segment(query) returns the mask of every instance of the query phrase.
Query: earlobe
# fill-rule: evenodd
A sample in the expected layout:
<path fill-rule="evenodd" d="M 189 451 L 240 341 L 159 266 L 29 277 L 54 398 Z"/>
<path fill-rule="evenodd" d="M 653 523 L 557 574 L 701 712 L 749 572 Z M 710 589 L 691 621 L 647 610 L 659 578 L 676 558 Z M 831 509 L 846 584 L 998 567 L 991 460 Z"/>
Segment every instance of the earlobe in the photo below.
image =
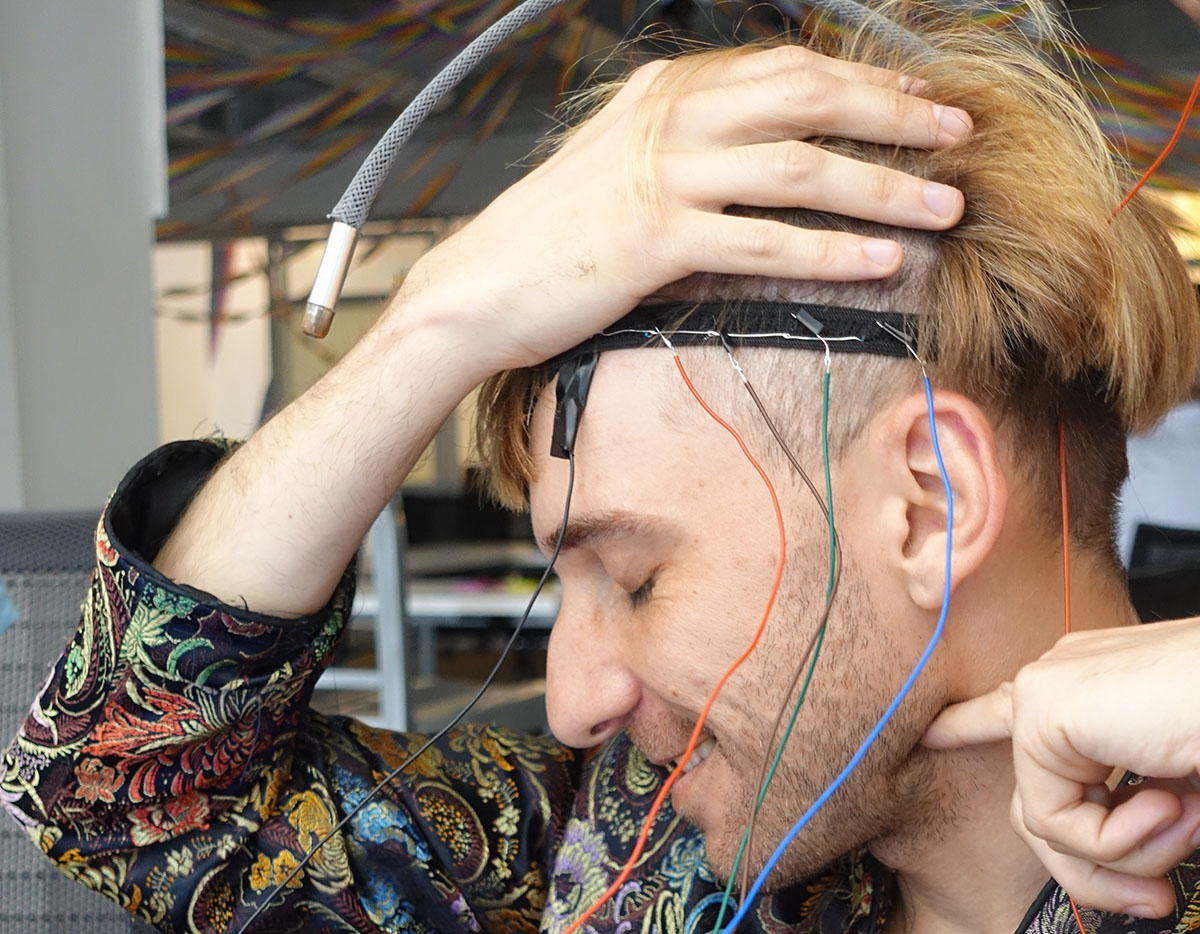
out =
<path fill-rule="evenodd" d="M 974 402 L 955 392 L 933 393 L 937 439 L 953 497 L 953 526 L 951 542 L 951 588 L 955 588 L 983 564 L 999 538 L 1007 508 L 1007 486 L 990 420 Z M 896 493 L 902 500 L 904 518 L 899 553 L 895 556 L 914 604 L 931 611 L 939 609 L 944 593 L 947 534 L 947 503 L 930 427 L 928 409 L 923 393 L 906 398 L 893 410 L 886 438 L 893 448 L 891 461 L 898 469 Z"/>

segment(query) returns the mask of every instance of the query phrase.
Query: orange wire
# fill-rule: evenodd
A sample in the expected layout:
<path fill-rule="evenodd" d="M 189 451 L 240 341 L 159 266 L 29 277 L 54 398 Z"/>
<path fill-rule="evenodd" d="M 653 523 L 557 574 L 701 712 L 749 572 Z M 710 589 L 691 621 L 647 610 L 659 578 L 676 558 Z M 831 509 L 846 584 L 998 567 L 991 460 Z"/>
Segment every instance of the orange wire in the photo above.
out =
<path fill-rule="evenodd" d="M 1065 423 L 1059 422 L 1060 481 L 1062 520 L 1064 594 L 1064 632 L 1071 633 L 1071 602 L 1069 540 L 1069 521 Z M 1110 216 L 1110 223 L 1130 202 L 1161 166 L 1180 139 L 1200 93 L 1200 75 L 1198 75 L 1173 134 L 1160 154 Z M 1081 934 L 1087 934 L 1077 904 L 1070 898 L 1072 911 Z"/>
<path fill-rule="evenodd" d="M 1070 904 L 1078 927 L 1081 934 L 1087 934 L 1087 932 L 1081 917 L 1079 909 L 1073 898 L 1070 898 Z"/>
<path fill-rule="evenodd" d="M 1067 462 L 1067 444 L 1065 422 L 1059 422 L 1060 497 L 1062 521 L 1062 542 L 1064 593 L 1064 632 L 1071 633 L 1071 594 L 1069 544 L 1069 520 Z M 1088 934 L 1074 898 L 1069 896 L 1070 903 L 1080 934 Z"/>
<path fill-rule="evenodd" d="M 694 752 L 713 703 L 727 681 L 755 649 L 764 630 L 778 593 L 786 561 L 787 546 L 786 533 L 781 507 L 774 486 L 763 468 L 750 451 L 738 431 L 709 407 L 688 376 L 677 353 L 675 364 L 690 392 L 703 409 L 736 440 L 743 453 L 765 483 L 773 504 L 779 535 L 780 558 L 767 604 L 752 640 L 747 648 L 730 666 L 713 687 L 697 720 L 687 747 L 657 795 L 645 819 L 634 849 L 621 872 L 604 893 L 575 921 L 567 928 L 564 934 L 573 934 L 614 896 L 625 882 L 642 854 L 652 826 L 666 797 Z"/>
<path fill-rule="evenodd" d="M 1112 213 L 1110 221 L 1130 202 L 1164 162 L 1179 140 L 1185 128 L 1193 108 L 1200 93 L 1200 76 L 1198 76 L 1173 134 L 1163 151 Z"/>

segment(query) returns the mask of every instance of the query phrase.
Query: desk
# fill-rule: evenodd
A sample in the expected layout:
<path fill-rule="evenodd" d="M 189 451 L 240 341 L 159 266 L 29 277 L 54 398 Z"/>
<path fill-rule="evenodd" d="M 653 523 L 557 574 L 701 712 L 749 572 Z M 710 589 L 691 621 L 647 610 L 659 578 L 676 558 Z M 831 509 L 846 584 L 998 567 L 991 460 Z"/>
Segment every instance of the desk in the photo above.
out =
<path fill-rule="evenodd" d="M 490 618 L 508 621 L 510 627 L 522 617 L 533 590 L 532 583 L 515 587 L 499 578 L 515 572 L 536 577 L 545 569 L 546 560 L 532 543 L 511 542 L 427 545 L 414 547 L 402 554 L 396 547 L 395 523 L 386 512 L 372 529 L 371 575 L 363 574 L 363 586 L 354 599 L 350 623 L 372 624 L 376 635 L 376 667 L 371 669 L 338 667 L 329 669 L 318 681 L 317 688 L 378 691 L 382 699 L 383 718 L 366 718 L 402 730 L 412 722 L 407 710 L 408 671 L 404 648 L 404 629 L 412 628 L 417 654 L 415 669 L 418 677 L 429 678 L 436 672 L 436 630 L 469 626 Z M 526 627 L 544 631 L 550 628 L 558 611 L 560 592 L 558 581 L 550 578 L 531 611 Z M 396 570 L 379 575 L 373 560 L 381 560 L 380 568 Z M 400 580 L 400 569 L 409 577 L 405 587 Z"/>
<path fill-rule="evenodd" d="M 432 676 L 436 669 L 435 635 L 438 629 L 460 627 L 469 622 L 487 619 L 504 619 L 515 625 L 524 612 L 532 593 L 509 589 L 502 585 L 478 586 L 475 579 L 449 578 L 411 580 L 406 590 L 405 621 L 414 631 L 416 654 L 416 672 L 422 676 Z M 552 626 L 560 605 L 560 589 L 557 581 L 550 580 L 532 607 L 525 629 L 547 630 Z M 372 591 L 356 594 L 352 616 L 378 618 L 378 598 Z"/>

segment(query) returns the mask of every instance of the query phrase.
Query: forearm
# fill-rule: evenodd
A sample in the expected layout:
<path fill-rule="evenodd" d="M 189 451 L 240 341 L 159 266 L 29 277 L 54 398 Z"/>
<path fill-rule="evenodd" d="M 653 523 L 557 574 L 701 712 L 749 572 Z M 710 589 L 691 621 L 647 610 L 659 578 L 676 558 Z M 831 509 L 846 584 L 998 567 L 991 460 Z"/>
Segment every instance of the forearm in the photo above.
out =
<path fill-rule="evenodd" d="M 153 562 L 164 576 L 256 611 L 282 617 L 317 612 L 327 600 L 369 527 L 451 411 L 486 373 L 471 369 L 469 352 L 438 326 L 418 323 L 425 313 L 393 306 L 332 372 L 266 424 L 221 467 L 201 489 Z"/>

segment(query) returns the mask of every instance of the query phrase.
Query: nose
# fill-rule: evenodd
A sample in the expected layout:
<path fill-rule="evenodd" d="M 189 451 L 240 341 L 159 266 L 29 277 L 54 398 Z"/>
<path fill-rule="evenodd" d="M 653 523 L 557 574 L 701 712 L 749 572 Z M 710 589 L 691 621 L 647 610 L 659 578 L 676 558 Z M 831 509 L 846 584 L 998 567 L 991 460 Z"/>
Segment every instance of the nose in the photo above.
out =
<path fill-rule="evenodd" d="M 560 742 L 575 748 L 589 748 L 599 745 L 625 727 L 638 705 L 641 695 L 640 681 L 623 660 L 622 647 L 612 633 L 605 633 L 596 616 L 582 608 L 570 609 L 565 599 L 550 635 L 547 662 L 547 714 L 551 731 Z"/>

